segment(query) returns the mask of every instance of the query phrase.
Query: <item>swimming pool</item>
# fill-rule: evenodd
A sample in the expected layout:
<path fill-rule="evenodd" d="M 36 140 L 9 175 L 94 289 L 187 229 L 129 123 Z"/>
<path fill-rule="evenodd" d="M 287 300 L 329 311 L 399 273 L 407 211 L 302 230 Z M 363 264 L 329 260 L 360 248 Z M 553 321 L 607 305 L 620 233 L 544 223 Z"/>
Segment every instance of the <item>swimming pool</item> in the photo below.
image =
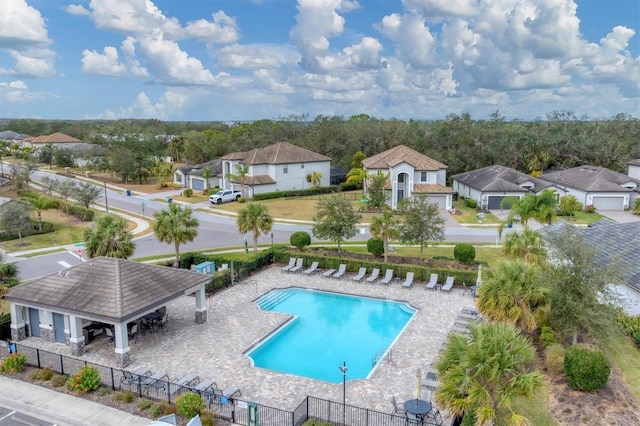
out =
<path fill-rule="evenodd" d="M 406 303 L 298 288 L 272 290 L 254 302 L 263 310 L 293 314 L 295 318 L 247 352 L 254 366 L 329 382 L 340 383 L 343 378 L 339 368 L 345 361 L 348 367 L 347 380 L 366 378 L 374 368 L 373 359 L 392 345 L 413 316 L 417 311 Z"/>

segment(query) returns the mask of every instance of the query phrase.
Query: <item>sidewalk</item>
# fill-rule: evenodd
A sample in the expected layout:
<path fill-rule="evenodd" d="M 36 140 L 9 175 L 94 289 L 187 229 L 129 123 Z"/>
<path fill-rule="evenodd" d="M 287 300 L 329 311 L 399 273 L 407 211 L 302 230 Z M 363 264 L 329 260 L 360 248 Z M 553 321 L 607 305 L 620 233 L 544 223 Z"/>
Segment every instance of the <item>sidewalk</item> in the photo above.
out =
<path fill-rule="evenodd" d="M 0 404 L 20 412 L 40 418 L 60 426 L 110 426 L 114 425 L 123 426 L 145 426 L 151 423 L 150 419 L 134 415 L 84 399 L 34 385 L 4 376 L 0 376 Z"/>

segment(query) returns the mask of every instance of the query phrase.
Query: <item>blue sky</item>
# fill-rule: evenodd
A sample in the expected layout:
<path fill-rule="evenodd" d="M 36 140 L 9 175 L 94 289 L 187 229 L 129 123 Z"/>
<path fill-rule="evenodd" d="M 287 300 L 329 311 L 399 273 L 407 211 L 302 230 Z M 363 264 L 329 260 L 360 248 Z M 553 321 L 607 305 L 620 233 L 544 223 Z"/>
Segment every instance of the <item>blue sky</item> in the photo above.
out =
<path fill-rule="evenodd" d="M 533 119 L 555 110 L 567 110 L 594 118 L 607 118 L 622 112 L 640 118 L 640 2 L 634 0 L 137 0 L 0 0 L 0 118 L 90 119 L 151 118 L 166 120 L 225 121 L 301 116 L 368 114 L 377 118 L 434 119 L 469 112 L 475 118 L 486 118 L 498 110 L 509 119 Z"/>

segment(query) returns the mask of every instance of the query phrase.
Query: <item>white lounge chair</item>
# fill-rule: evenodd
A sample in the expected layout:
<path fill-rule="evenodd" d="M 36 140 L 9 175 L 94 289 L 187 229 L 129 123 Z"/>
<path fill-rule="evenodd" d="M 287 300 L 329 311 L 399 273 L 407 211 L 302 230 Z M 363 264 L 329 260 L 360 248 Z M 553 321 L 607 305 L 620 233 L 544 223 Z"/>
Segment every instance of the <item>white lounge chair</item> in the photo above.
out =
<path fill-rule="evenodd" d="M 288 271 L 295 266 L 296 258 L 292 257 L 291 257 L 289 261 L 289 264 L 281 268 L 281 272 L 286 272 Z"/>
<path fill-rule="evenodd" d="M 426 284 L 425 289 L 433 289 L 435 292 L 438 279 L 438 274 L 436 273 L 432 273 L 430 277 L 430 281 Z"/>
<path fill-rule="evenodd" d="M 339 267 L 338 271 L 331 277 L 335 278 L 344 278 L 344 277 L 346 273 L 346 264 L 340 264 Z"/>
<path fill-rule="evenodd" d="M 405 288 L 411 288 L 413 284 L 414 277 L 414 273 L 412 272 L 407 272 L 405 281 L 403 282 L 402 287 Z"/>
<path fill-rule="evenodd" d="M 318 272 L 321 270 L 317 267 L 319 266 L 319 262 L 318 261 L 314 261 L 311 266 L 311 267 L 303 271 L 304 274 L 306 275 L 310 275 L 316 272 Z"/>
<path fill-rule="evenodd" d="M 454 277 L 450 277 L 450 276 L 446 278 L 446 281 L 442 288 L 442 291 L 446 291 L 449 292 L 452 290 L 454 282 Z"/>
<path fill-rule="evenodd" d="M 379 278 L 380 269 L 378 268 L 374 268 L 370 276 L 368 278 L 367 276 L 366 282 L 368 282 L 372 283 L 378 280 Z"/>
<path fill-rule="evenodd" d="M 393 278 L 394 271 L 392 270 L 394 269 L 387 269 L 384 277 L 380 282 L 383 284 L 389 284 Z"/>
<path fill-rule="evenodd" d="M 288 270 L 288 272 L 298 272 L 302 271 L 304 258 L 298 258 L 296 262 L 295 266 Z"/>
<path fill-rule="evenodd" d="M 336 269 L 332 269 L 334 268 L 326 270 L 323 274 L 322 273 L 323 277 L 331 278 L 329 277 L 331 277 L 336 273 Z"/>
<path fill-rule="evenodd" d="M 359 270 L 358 274 L 351 279 L 354 281 L 360 281 L 365 278 L 366 272 L 366 267 L 361 267 Z"/>

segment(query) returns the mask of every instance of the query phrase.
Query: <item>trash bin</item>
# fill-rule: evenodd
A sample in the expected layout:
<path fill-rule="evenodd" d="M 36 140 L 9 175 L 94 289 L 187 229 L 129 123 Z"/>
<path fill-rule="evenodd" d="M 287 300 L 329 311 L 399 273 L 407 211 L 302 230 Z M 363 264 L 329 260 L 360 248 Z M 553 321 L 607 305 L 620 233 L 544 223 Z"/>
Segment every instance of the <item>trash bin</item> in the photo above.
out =
<path fill-rule="evenodd" d="M 129 189 L 126 190 L 126 195 L 129 196 L 131 196 L 131 190 Z"/>
<path fill-rule="evenodd" d="M 172 198 L 168 198 L 167 201 L 170 205 L 173 201 L 173 199 Z"/>

